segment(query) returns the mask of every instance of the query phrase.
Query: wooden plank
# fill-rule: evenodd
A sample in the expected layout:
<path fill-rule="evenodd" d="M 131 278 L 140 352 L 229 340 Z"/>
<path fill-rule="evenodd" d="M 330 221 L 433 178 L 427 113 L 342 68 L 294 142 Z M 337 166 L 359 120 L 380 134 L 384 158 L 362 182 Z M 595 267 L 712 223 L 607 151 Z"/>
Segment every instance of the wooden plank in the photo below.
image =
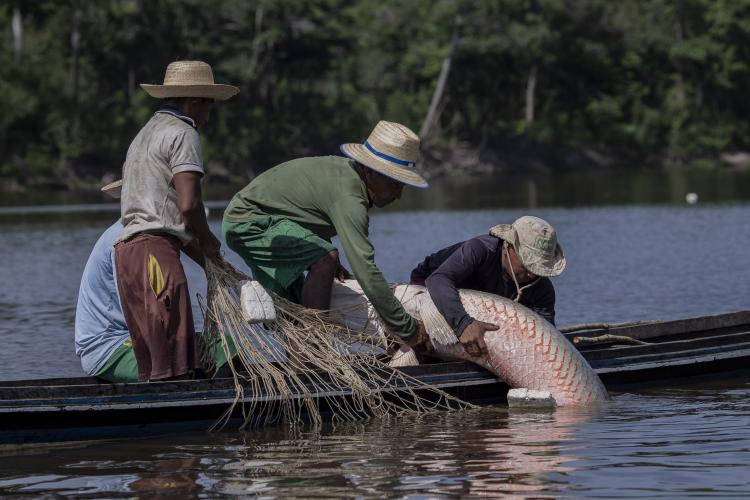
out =
<path fill-rule="evenodd" d="M 624 372 L 631 372 L 640 371 L 656 367 L 660 367 L 689 365 L 698 366 L 703 363 L 711 362 L 719 360 L 742 359 L 750 359 L 750 348 L 739 352 L 735 350 L 722 352 L 708 353 L 703 352 L 677 359 L 671 359 L 667 361 L 657 359 L 651 360 L 644 360 L 634 363 L 622 364 L 618 366 L 604 367 L 597 368 L 597 373 Z"/>
<path fill-rule="evenodd" d="M 744 358 L 750 356 L 750 344 L 745 343 L 737 345 L 715 346 L 711 348 L 688 350 L 675 353 L 655 353 L 630 357 L 626 356 L 608 359 L 592 360 L 590 363 L 595 370 L 606 367 L 623 367 L 630 370 L 634 367 L 642 366 L 645 363 L 657 362 L 664 365 L 672 364 L 677 365 L 681 364 L 684 359 L 709 360 L 719 356 L 723 359 L 734 358 Z"/>
<path fill-rule="evenodd" d="M 135 384 L 160 391 L 137 392 L 140 387 L 130 387 L 131 391 L 119 391 L 125 387 L 114 387 L 112 391 L 107 391 L 101 386 L 77 386 L 21 387 L 0 389 L 0 412 L 26 407 L 72 407 L 77 405 L 88 408 L 94 405 L 131 405 L 135 407 L 141 405 L 152 406 L 162 404 L 166 407 L 201 400 L 233 400 L 235 393 L 233 379 L 221 379 L 220 380 L 186 381 L 171 383 Z M 468 386 L 477 382 L 496 378 L 493 374 L 471 363 L 442 363 L 411 368 L 414 377 L 426 384 L 437 388 Z M 279 396 L 269 396 L 265 394 L 254 394 L 246 390 L 245 401 L 257 400 L 278 399 Z M 311 392 L 317 396 L 334 396 L 349 395 L 351 391 L 341 391 L 334 394 L 317 394 L 311 385 Z M 404 387 L 395 387 L 381 390 L 385 392 L 399 391 Z"/>
<path fill-rule="evenodd" d="M 712 331 L 722 329 L 747 327 L 750 331 L 750 311 L 738 311 L 729 313 L 685 319 L 664 321 L 640 325 L 584 331 L 565 334 L 568 339 L 578 336 L 583 337 L 594 337 L 606 334 L 621 335 L 640 340 L 665 336 L 695 332 Z"/>
<path fill-rule="evenodd" d="M 108 383 L 100 380 L 95 377 L 70 377 L 66 378 L 55 378 L 33 379 L 5 380 L 0 382 L 0 388 L 9 387 L 16 387 L 25 386 L 29 387 L 38 386 L 65 385 L 85 385 L 98 384 L 109 385 Z"/>
<path fill-rule="evenodd" d="M 228 408 L 234 396 L 221 398 L 217 393 L 215 398 L 184 394 L 187 400 L 117 402 L 77 401 L 73 398 L 63 401 L 39 400 L 35 406 L 26 406 L 27 401 L 16 401 L 22 406 L 0 409 L 0 446 L 4 443 L 18 443 L 51 442 L 63 440 L 97 439 L 138 435 L 151 432 L 171 433 L 189 429 L 208 429 Z M 475 404 L 492 404 L 505 402 L 508 386 L 485 370 L 469 363 L 452 363 L 452 370 L 444 366 L 413 367 L 413 370 L 429 373 L 419 378 L 424 382 Z M 329 405 L 352 397 L 344 389 L 329 399 L 320 399 L 321 412 L 324 416 L 330 413 Z M 241 407 L 237 406 L 234 417 L 242 417 Z M 242 421 L 234 421 L 235 428 Z M 389 392 L 400 392 L 397 388 Z"/>
<path fill-rule="evenodd" d="M 746 345 L 750 345 L 750 332 L 742 331 L 742 332 L 709 336 L 703 336 L 696 338 L 684 338 L 680 336 L 675 340 L 664 341 L 643 345 L 612 345 L 590 346 L 581 350 L 582 355 L 590 362 L 597 360 L 624 358 L 632 359 L 638 356 L 644 356 L 658 353 L 679 356 L 681 352 L 702 349 L 711 349 L 718 347 L 734 346 L 738 349 L 742 349 Z"/>

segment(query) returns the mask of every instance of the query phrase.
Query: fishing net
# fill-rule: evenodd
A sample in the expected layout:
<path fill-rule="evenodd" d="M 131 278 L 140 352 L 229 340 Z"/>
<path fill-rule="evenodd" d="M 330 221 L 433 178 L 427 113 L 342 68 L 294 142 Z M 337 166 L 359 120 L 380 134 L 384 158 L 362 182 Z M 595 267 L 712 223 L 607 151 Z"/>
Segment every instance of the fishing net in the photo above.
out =
<path fill-rule="evenodd" d="M 244 318 L 240 298 L 240 283 L 251 279 L 222 260 L 207 260 L 206 267 L 208 282 L 207 299 L 203 305 L 205 345 L 210 346 L 220 342 L 228 359 L 232 359 L 229 338 L 236 348 L 235 363 L 229 363 L 235 383 L 235 401 L 216 425 L 224 425 L 240 401 L 245 427 L 283 421 L 293 423 L 308 421 L 318 425 L 322 420 L 322 413 L 329 413 L 334 422 L 352 421 L 372 416 L 419 414 L 443 410 L 467 408 L 472 406 L 387 364 L 388 357 L 384 355 L 386 338 L 354 331 L 338 322 L 330 312 L 308 309 L 272 294 L 276 312 L 276 320 L 273 325 L 248 323 Z M 201 354 L 204 368 L 212 372 L 213 352 L 207 349 Z"/>

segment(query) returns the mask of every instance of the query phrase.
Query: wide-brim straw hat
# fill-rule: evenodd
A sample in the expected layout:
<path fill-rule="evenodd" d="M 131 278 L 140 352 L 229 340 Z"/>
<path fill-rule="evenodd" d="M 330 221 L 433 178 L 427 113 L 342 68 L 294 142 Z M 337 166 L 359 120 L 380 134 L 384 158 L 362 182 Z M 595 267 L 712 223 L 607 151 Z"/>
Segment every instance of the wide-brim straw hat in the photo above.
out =
<path fill-rule="evenodd" d="M 106 194 L 113 198 L 118 199 L 121 197 L 122 183 L 121 179 L 110 183 L 106 185 L 101 188 L 101 192 Z"/>
<path fill-rule="evenodd" d="M 507 242 L 513 246 L 527 270 L 538 276 L 552 277 L 561 274 L 566 266 L 566 259 L 557 238 L 554 228 L 545 220 L 532 216 L 524 216 L 519 218 L 511 224 L 501 224 L 490 228 L 490 234 Z"/>
<path fill-rule="evenodd" d="M 407 127 L 397 123 L 385 121 L 379 121 L 367 139 L 362 144 L 356 143 L 341 144 L 340 150 L 346 156 L 390 178 L 411 186 L 422 188 L 426 188 L 430 185 L 416 170 L 416 164 L 419 158 L 420 139 L 414 132 Z"/>
<path fill-rule="evenodd" d="M 226 100 L 238 93 L 240 89 L 235 86 L 215 83 L 211 66 L 203 61 L 177 61 L 169 64 L 166 70 L 163 84 L 143 84 L 139 85 L 150 95 L 160 99 L 185 97 L 190 98 L 208 98 L 218 100 Z"/>

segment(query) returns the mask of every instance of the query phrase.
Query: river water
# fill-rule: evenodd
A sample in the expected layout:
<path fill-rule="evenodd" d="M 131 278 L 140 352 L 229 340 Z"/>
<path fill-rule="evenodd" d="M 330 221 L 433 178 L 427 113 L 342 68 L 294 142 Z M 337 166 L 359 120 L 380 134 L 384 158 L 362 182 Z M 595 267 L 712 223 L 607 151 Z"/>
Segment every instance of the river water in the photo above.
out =
<path fill-rule="evenodd" d="M 295 431 L 277 427 L 245 434 L 230 431 L 107 443 L 72 449 L 45 449 L 0 457 L 0 494 L 123 496 L 163 494 L 213 496 L 219 495 L 389 497 L 425 498 L 444 495 L 542 497 L 701 497 L 750 495 L 750 481 L 746 477 L 750 453 L 750 380 L 739 377 L 720 381 L 684 381 L 682 385 L 614 395 L 613 401 L 601 408 L 547 413 L 513 413 L 502 407 L 408 419 L 375 420 L 352 425 Z M 739 172 L 674 172 L 566 174 L 558 177 L 443 180 L 427 191 L 410 190 L 390 209 L 371 212 L 371 233 L 380 267 L 391 281 L 402 281 L 425 254 L 527 213 L 543 217 L 556 226 L 569 266 L 556 280 L 558 324 L 680 318 L 745 309 L 750 305 L 750 267 L 747 262 L 750 239 L 750 176 Z M 6 197 L 0 205 L 0 340 L 0 379 L 16 379 L 82 375 L 73 347 L 73 324 L 78 282 L 89 251 L 101 232 L 117 218 L 117 205 L 109 204 L 18 207 L 19 200 Z M 186 267 L 193 294 L 205 292 L 202 270 L 188 261 Z M 211 227 L 218 233 L 222 202 L 211 203 Z M 698 204 L 684 203 L 687 192 L 698 193 Z M 244 269 L 236 255 L 226 249 L 227 258 Z"/>

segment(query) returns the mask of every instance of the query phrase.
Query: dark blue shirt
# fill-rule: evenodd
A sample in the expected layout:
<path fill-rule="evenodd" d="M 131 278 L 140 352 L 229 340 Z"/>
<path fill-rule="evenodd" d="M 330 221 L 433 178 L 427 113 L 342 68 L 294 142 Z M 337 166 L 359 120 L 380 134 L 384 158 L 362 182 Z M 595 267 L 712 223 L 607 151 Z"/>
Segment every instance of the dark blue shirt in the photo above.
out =
<path fill-rule="evenodd" d="M 462 306 L 457 289 L 470 289 L 491 293 L 513 299 L 518 294 L 512 278 L 503 271 L 501 263 L 502 240 L 490 235 L 483 235 L 445 248 L 428 256 L 411 272 L 411 282 L 416 283 L 425 283 L 434 303 L 458 336 L 473 320 Z M 519 302 L 554 324 L 555 314 L 555 290 L 549 278 L 542 277 L 528 288 L 524 289 Z"/>

